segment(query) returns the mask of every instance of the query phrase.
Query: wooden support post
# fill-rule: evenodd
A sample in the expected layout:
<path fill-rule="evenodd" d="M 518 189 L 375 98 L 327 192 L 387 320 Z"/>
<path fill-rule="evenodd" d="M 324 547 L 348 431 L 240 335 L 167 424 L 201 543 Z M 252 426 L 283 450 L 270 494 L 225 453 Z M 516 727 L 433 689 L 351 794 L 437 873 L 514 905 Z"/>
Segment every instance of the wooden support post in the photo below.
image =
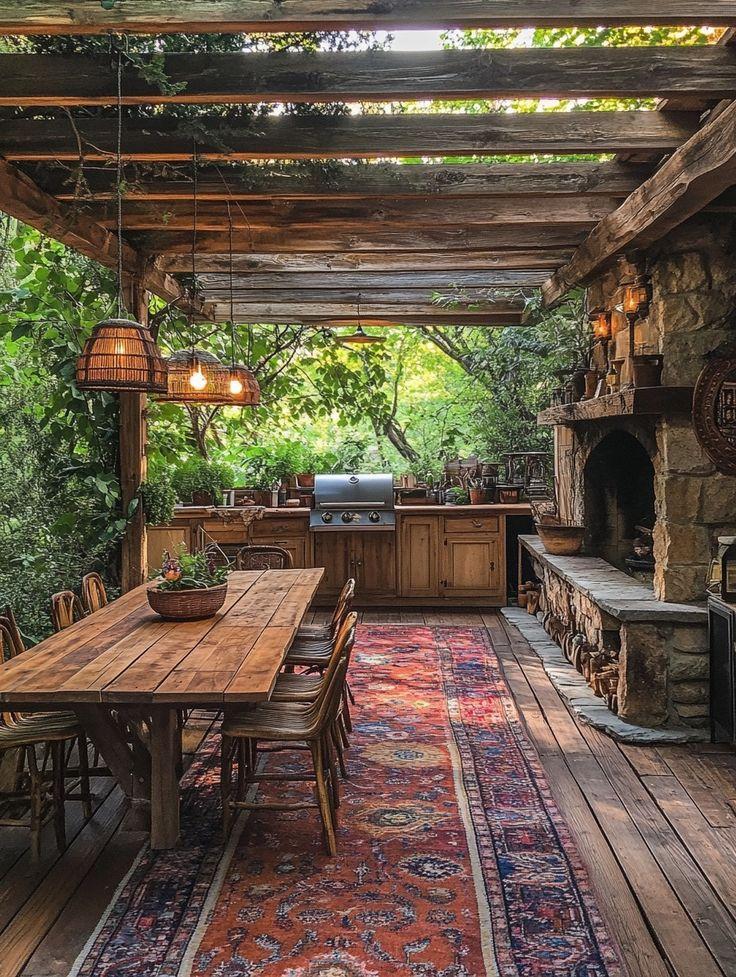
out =
<path fill-rule="evenodd" d="M 137 496 L 141 483 L 145 481 L 147 466 L 146 454 L 147 432 L 146 412 L 147 394 L 131 393 L 120 393 L 119 439 L 120 477 L 123 514 L 127 514 L 130 504 Z M 121 564 L 121 590 L 126 592 L 145 582 L 147 575 L 146 529 L 142 506 L 139 505 L 131 520 L 122 543 Z M 146 324 L 148 315 L 148 293 L 135 283 L 130 290 L 129 308 L 139 322 Z"/>

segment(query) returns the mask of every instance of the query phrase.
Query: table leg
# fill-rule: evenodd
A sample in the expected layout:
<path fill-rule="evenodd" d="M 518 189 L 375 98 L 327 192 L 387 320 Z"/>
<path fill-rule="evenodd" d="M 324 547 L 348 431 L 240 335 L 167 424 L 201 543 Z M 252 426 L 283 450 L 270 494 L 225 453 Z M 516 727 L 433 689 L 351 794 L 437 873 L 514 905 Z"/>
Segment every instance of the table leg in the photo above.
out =
<path fill-rule="evenodd" d="M 177 713 L 176 709 L 159 707 L 155 707 L 151 715 L 150 738 L 151 762 L 151 849 L 172 849 L 178 842 L 180 829 L 179 814 L 179 781 L 177 769 L 180 762 L 180 740 Z"/>

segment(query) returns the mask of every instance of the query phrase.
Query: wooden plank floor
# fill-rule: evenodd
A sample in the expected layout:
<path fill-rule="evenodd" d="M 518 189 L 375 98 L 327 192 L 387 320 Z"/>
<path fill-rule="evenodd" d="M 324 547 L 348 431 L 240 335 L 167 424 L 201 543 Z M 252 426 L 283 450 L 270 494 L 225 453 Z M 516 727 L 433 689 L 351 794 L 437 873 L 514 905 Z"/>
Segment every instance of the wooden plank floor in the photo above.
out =
<path fill-rule="evenodd" d="M 518 632 L 494 612 L 372 609 L 361 613 L 362 623 L 450 625 L 487 627 L 530 736 L 537 749 L 553 793 L 586 864 L 603 914 L 623 953 L 631 977 L 734 977 L 736 973 L 736 751 L 708 745 L 680 747 L 627 747 L 576 721 L 552 686 L 534 653 Z M 46 837 L 42 861 L 35 867 L 29 859 L 26 831 L 0 828 L 0 977 L 64 977 L 144 841 L 140 833 L 119 830 L 123 814 L 122 797 L 109 781 L 95 781 L 96 814 L 91 824 L 83 826 L 78 802 L 68 803 L 69 849 L 59 857 Z M 207 714 L 195 712 L 186 735 L 186 749 L 191 756 L 213 721 Z M 314 623 L 326 621 L 328 613 L 320 610 L 309 616 Z"/>

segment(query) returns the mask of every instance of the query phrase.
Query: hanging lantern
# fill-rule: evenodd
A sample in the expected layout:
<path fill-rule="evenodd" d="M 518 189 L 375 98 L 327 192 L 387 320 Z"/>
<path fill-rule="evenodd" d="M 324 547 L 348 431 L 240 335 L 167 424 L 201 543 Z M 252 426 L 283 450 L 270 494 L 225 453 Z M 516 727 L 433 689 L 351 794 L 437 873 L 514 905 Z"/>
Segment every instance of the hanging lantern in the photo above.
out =
<path fill-rule="evenodd" d="M 360 323 L 353 334 L 336 336 L 336 341 L 343 345 L 368 345 L 379 344 L 385 342 L 385 338 L 380 336 L 373 335 L 365 333 Z"/>
<path fill-rule="evenodd" d="M 650 300 L 650 286 L 649 279 L 645 276 L 641 275 L 624 284 L 622 302 L 619 308 L 627 317 L 644 317 L 648 311 Z"/>
<path fill-rule="evenodd" d="M 258 381 L 254 373 L 243 364 L 236 364 L 228 368 L 228 384 L 229 402 L 235 406 L 259 406 L 261 398 L 261 393 Z"/>
<path fill-rule="evenodd" d="M 140 323 L 125 319 L 108 319 L 97 324 L 85 345 L 76 365 L 76 385 L 80 390 L 141 392 L 150 393 L 167 393 L 167 368 L 148 328 Z"/>
<path fill-rule="evenodd" d="M 235 402 L 229 388 L 229 370 L 212 354 L 199 350 L 182 350 L 174 353 L 167 359 L 168 373 L 168 385 L 163 395 L 158 397 L 159 401 L 175 403 L 223 405 L 231 404 Z"/>

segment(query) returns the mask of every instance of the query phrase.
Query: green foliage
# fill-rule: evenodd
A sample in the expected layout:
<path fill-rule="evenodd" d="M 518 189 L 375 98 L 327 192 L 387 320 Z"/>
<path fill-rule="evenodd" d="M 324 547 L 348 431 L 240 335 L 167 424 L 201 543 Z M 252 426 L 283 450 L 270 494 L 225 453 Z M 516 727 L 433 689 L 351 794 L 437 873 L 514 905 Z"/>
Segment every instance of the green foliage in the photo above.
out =
<path fill-rule="evenodd" d="M 185 502 L 190 501 L 195 493 L 207 493 L 211 496 L 215 503 L 219 504 L 224 490 L 233 486 L 235 478 L 232 468 L 226 464 L 214 461 L 207 461 L 201 458 L 191 458 L 179 467 L 172 476 L 172 483 L 173 489 L 179 501 Z"/>
<path fill-rule="evenodd" d="M 229 572 L 229 566 L 219 566 L 209 557 L 204 553 L 191 554 L 182 549 L 175 558 L 166 553 L 161 569 L 154 571 L 153 578 L 163 576 L 164 580 L 158 585 L 158 589 L 165 591 L 180 591 L 194 589 L 205 589 L 225 583 Z"/>
<path fill-rule="evenodd" d="M 140 491 L 146 522 L 151 525 L 167 525 L 172 521 L 177 500 L 177 493 L 174 488 L 171 474 L 166 468 L 158 467 L 157 469 L 149 471 L 146 483 L 142 485 Z"/>

